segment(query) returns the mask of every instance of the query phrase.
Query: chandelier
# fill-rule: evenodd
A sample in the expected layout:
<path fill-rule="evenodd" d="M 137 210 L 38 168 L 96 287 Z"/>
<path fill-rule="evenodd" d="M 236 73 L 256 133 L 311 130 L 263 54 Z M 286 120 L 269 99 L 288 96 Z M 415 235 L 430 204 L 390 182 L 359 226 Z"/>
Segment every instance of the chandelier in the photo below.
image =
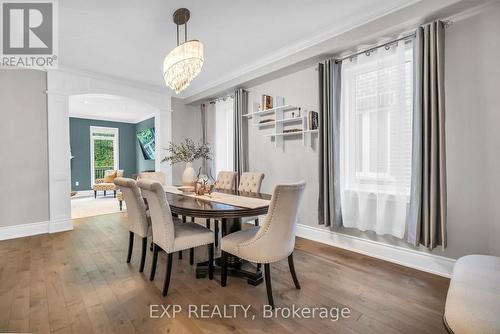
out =
<path fill-rule="evenodd" d="M 177 47 L 175 48 L 165 57 L 163 67 L 163 73 L 164 79 L 167 85 L 178 94 L 180 92 L 187 88 L 191 82 L 200 72 L 204 62 L 203 49 L 203 44 L 197 40 L 187 40 L 187 22 L 190 17 L 190 11 L 185 8 L 180 8 L 175 11 L 173 15 L 173 20 L 177 27 Z M 184 41 L 181 45 L 179 41 L 179 25 L 184 25 Z"/>

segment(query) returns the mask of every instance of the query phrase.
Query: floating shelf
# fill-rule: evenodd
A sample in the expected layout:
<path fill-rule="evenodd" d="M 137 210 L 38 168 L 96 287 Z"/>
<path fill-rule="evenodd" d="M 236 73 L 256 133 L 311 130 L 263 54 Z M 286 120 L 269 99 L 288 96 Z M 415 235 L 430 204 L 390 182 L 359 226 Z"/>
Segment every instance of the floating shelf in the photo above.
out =
<path fill-rule="evenodd" d="M 265 137 L 274 137 L 285 136 L 296 135 L 300 135 L 308 133 L 318 133 L 318 130 L 316 129 L 312 130 L 308 130 L 300 131 L 289 132 L 277 133 L 262 135 Z"/>
<path fill-rule="evenodd" d="M 303 110 L 303 114 L 297 117 L 293 117 L 293 113 L 289 112 L 297 109 L 301 112 L 301 108 L 293 105 L 284 105 L 265 110 L 259 110 L 259 103 L 253 103 L 252 112 L 242 116 L 252 120 L 252 125 L 262 130 L 267 129 L 269 130 L 274 129 L 273 133 L 263 135 L 264 137 L 273 138 L 275 147 L 284 148 L 284 139 L 290 136 L 302 136 L 303 146 L 312 145 L 312 135 L 319 132 L 317 129 L 311 130 L 308 129 L 308 122 L 307 111 Z M 285 132 L 288 130 L 293 129 L 287 125 L 289 124 L 298 131 L 290 132 Z M 272 121 L 262 122 L 261 121 L 266 120 L 266 117 L 273 120 Z"/>
<path fill-rule="evenodd" d="M 251 113 L 247 113 L 249 114 L 242 115 L 243 117 L 252 118 L 253 116 L 269 114 L 274 113 L 277 111 L 286 111 L 298 109 L 298 107 L 290 105 L 283 105 L 285 106 L 280 106 L 270 109 L 263 110 L 259 111 L 254 111 Z"/>
<path fill-rule="evenodd" d="M 253 125 L 260 126 L 264 126 L 273 125 L 273 126 L 280 123 L 286 123 L 303 122 L 303 118 L 306 116 L 302 116 L 300 117 L 288 118 L 279 120 L 266 122 L 260 123 L 256 123 Z"/>

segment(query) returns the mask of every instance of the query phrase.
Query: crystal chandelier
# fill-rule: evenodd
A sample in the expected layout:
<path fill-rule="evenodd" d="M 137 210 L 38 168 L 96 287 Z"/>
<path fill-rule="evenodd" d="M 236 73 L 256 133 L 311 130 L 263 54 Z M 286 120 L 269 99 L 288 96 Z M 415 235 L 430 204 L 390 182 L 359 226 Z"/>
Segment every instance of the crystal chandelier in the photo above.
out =
<path fill-rule="evenodd" d="M 180 8 L 175 11 L 173 15 L 173 20 L 177 27 L 177 47 L 174 49 L 165 57 L 163 67 L 163 74 L 166 84 L 178 94 L 180 92 L 187 88 L 191 82 L 200 72 L 204 62 L 203 51 L 203 44 L 197 40 L 187 40 L 187 22 L 190 17 L 190 13 L 188 9 L 184 8 Z M 185 36 L 184 43 L 180 44 L 179 41 L 179 25 L 184 25 L 184 30 Z"/>

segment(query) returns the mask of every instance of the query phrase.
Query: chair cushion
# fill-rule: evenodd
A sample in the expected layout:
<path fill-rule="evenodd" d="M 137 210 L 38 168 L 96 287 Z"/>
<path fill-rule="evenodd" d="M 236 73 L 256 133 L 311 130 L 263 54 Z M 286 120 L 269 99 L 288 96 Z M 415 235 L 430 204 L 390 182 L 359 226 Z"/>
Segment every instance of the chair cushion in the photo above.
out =
<path fill-rule="evenodd" d="M 238 245 L 249 240 L 255 236 L 258 231 L 260 227 L 253 227 L 251 228 L 232 233 L 226 236 L 221 239 L 221 249 L 226 252 L 230 253 L 234 255 L 239 256 Z"/>
<path fill-rule="evenodd" d="M 500 319 L 499 315 L 500 305 L 500 257 L 477 255 L 471 255 L 460 258 L 455 264 L 446 302 L 445 311 L 445 320 L 452 331 L 457 334 L 462 333 L 500 333 Z"/>
<path fill-rule="evenodd" d="M 175 232 L 174 247 L 173 252 L 178 251 L 212 243 L 214 243 L 214 235 L 212 231 L 202 226 L 195 223 L 177 223 L 174 219 Z"/>
<path fill-rule="evenodd" d="M 113 183 L 98 183 L 93 185 L 93 190 L 100 191 L 110 190 L 114 190 L 116 189 L 116 185 Z"/>

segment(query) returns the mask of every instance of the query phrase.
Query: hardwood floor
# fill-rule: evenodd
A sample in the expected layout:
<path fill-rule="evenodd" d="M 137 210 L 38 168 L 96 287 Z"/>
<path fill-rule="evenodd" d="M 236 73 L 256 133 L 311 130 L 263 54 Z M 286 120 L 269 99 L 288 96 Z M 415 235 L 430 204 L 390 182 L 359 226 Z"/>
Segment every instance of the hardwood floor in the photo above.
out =
<path fill-rule="evenodd" d="M 267 299 L 264 284 L 254 287 L 239 278 L 229 277 L 227 288 L 220 287 L 220 275 L 216 275 L 214 280 L 195 279 L 194 267 L 189 265 L 188 255 L 181 261 L 175 255 L 169 294 L 166 300 L 160 296 L 165 270 L 165 254 L 160 252 L 155 282 L 148 280 L 151 262 L 151 251 L 147 254 L 145 272 L 138 273 L 140 257 L 140 243 L 137 237 L 131 264 L 126 263 L 128 240 L 126 214 L 120 213 L 74 220 L 74 231 L 4 241 L 0 241 L 0 332 L 85 333 L 281 333 L 445 333 L 441 318 L 449 280 L 329 246 L 298 238 L 295 255 L 295 266 L 302 289 L 296 290 L 289 272 L 287 260 L 272 265 L 273 290 L 276 307 L 290 307 L 294 304 L 299 307 L 348 307 L 351 312 L 350 318 L 333 321 L 326 319 L 262 319 L 262 308 Z M 242 311 L 236 319 L 216 319 L 188 318 L 188 304 L 216 304 L 221 307 L 225 304 L 252 305 L 249 311 L 255 318 L 244 318 Z M 184 309 L 174 319 L 149 317 L 151 304 L 180 305 Z M 201 261 L 207 258 L 206 247 L 196 248 L 196 260 Z"/>

